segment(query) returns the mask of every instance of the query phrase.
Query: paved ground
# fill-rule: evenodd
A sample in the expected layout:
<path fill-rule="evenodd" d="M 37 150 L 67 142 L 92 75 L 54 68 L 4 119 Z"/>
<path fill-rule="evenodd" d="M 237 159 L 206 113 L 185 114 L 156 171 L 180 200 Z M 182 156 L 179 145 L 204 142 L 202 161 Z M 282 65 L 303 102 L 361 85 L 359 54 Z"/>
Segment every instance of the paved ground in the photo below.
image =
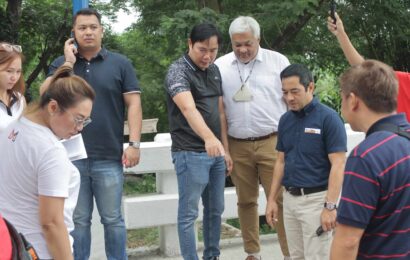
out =
<path fill-rule="evenodd" d="M 241 238 L 234 238 L 232 239 L 225 239 L 221 241 L 221 253 L 220 260 L 243 260 L 247 257 L 243 251 Z M 279 260 L 283 259 L 280 249 L 278 241 L 276 235 L 262 235 L 261 238 L 261 249 L 262 247 L 261 255 L 263 260 Z M 159 260 L 163 259 L 170 260 L 181 260 L 181 257 L 168 257 L 162 256 L 158 254 L 158 250 L 153 248 L 149 249 L 146 249 L 145 252 L 142 250 L 137 252 L 129 257 L 129 260 Z M 199 244 L 198 256 L 201 257 L 202 253 L 202 244 Z"/>
<path fill-rule="evenodd" d="M 233 238 L 231 239 L 225 239 L 221 240 L 221 253 L 220 260 L 244 260 L 246 256 L 243 250 L 241 238 Z M 263 260 L 279 260 L 283 259 L 280 249 L 276 234 L 261 235 L 261 255 Z M 90 259 L 97 260 L 106 259 L 104 249 L 103 234 L 101 233 L 102 229 L 101 225 L 99 222 L 99 216 L 96 214 L 93 223 L 93 240 L 92 251 Z M 159 254 L 159 249 L 155 247 L 149 248 L 140 248 L 130 253 L 129 260 L 181 260 L 181 256 L 175 257 L 166 257 Z M 203 243 L 199 244 L 198 256 L 202 257 Z M 96 227 L 100 226 L 100 228 Z"/>
<path fill-rule="evenodd" d="M 95 206 L 92 222 L 92 235 L 91 260 L 97 260 L 106 259 L 104 247 L 104 241 L 103 228 L 100 222 L 100 218 Z M 223 239 L 220 244 L 221 248 L 221 253 L 220 260 L 244 260 L 246 256 L 243 250 L 241 238 L 234 238 L 230 239 Z M 263 260 L 283 260 L 276 234 L 261 235 L 261 255 Z M 155 248 L 141 248 L 130 253 L 129 260 L 181 260 L 183 257 L 167 257 L 159 255 L 159 249 L 154 247 Z M 203 244 L 199 243 L 198 257 L 202 257 Z"/>

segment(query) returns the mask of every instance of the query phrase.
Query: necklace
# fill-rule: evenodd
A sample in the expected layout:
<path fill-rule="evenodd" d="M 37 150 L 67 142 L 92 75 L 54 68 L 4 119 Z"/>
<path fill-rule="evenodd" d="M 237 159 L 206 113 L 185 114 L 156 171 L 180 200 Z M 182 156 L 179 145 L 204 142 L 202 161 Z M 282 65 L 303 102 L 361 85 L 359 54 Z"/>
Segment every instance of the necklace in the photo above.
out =
<path fill-rule="evenodd" d="M 251 69 L 248 75 L 245 80 L 244 82 L 243 79 L 244 78 L 242 78 L 238 63 L 240 62 L 238 60 L 236 64 L 237 66 L 238 72 L 242 85 L 241 84 L 241 89 L 243 88 L 249 79 L 253 71 L 254 66 L 256 62 L 256 58 L 253 62 Z"/>

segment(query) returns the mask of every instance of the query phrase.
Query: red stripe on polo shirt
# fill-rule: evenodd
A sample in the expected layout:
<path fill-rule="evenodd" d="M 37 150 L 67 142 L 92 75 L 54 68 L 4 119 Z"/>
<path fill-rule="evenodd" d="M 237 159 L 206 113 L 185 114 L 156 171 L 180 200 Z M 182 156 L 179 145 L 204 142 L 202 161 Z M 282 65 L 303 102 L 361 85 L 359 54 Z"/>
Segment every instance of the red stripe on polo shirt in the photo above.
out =
<path fill-rule="evenodd" d="M 399 234 L 406 233 L 410 232 L 410 228 L 403 230 L 396 230 L 392 231 L 392 233 Z"/>
<path fill-rule="evenodd" d="M 403 189 L 408 188 L 410 187 L 410 183 L 406 184 L 395 189 L 390 193 L 387 195 L 379 199 L 381 200 L 384 201 L 382 200 L 387 200 L 388 198 L 392 196 L 397 192 L 402 190 Z"/>
<path fill-rule="evenodd" d="M 376 236 L 387 237 L 393 235 L 400 234 L 404 234 L 410 232 L 410 228 L 402 230 L 394 230 L 390 233 L 366 233 L 363 235 L 367 237 L 370 236 Z"/>
<path fill-rule="evenodd" d="M 380 184 L 372 179 L 369 178 L 361 175 L 357 173 L 349 171 L 345 171 L 346 176 L 347 175 L 350 175 L 360 178 L 369 182 L 376 185 L 376 186 L 380 186 Z"/>
<path fill-rule="evenodd" d="M 407 156 L 406 156 L 397 161 L 391 165 L 390 166 L 380 173 L 379 172 L 379 176 L 383 176 L 384 175 L 390 170 L 395 167 L 402 162 L 410 159 L 410 155 L 409 155 Z"/>
<path fill-rule="evenodd" d="M 364 152 L 362 153 L 360 157 L 363 158 L 364 158 L 365 155 L 373 150 L 378 147 L 392 139 L 398 136 L 395 134 L 394 134 L 390 136 L 376 144 L 369 148 Z"/>
<path fill-rule="evenodd" d="M 345 201 L 350 202 L 357 205 L 370 209 L 375 210 L 376 208 L 370 205 L 365 204 L 351 199 L 345 197 L 341 197 L 341 199 Z"/>
<path fill-rule="evenodd" d="M 396 210 L 393 212 L 388 214 L 377 216 L 373 216 L 373 218 L 378 219 L 380 219 L 388 217 L 395 214 L 398 214 L 405 210 L 410 209 L 410 205 L 406 206 L 405 206 L 400 209 Z"/>
<path fill-rule="evenodd" d="M 405 257 L 409 255 L 410 255 L 410 251 L 406 252 L 408 253 L 400 254 L 383 255 L 376 254 L 374 255 L 369 255 L 361 253 L 358 254 L 362 256 L 362 257 L 369 258 L 378 258 L 382 259 L 387 258 L 398 258 Z"/>
<path fill-rule="evenodd" d="M 359 145 L 354 148 L 354 153 L 353 151 L 354 156 L 357 156 L 358 152 Z"/>

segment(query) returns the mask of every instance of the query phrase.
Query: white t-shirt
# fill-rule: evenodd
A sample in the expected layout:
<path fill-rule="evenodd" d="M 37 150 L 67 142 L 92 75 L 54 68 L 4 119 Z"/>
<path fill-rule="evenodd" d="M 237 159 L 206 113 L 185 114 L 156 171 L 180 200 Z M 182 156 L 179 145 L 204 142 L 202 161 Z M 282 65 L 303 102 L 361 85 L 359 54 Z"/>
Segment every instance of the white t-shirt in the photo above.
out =
<path fill-rule="evenodd" d="M 48 259 L 52 258 L 47 248 L 47 244 L 43 235 L 39 220 L 39 195 L 66 198 L 64 206 L 64 219 L 69 233 L 74 227 L 72 219 L 73 211 L 77 202 L 80 182 L 80 176 L 78 170 L 69 160 L 64 147 L 50 129 L 30 121 L 26 117 L 22 117 L 0 133 L 0 213 L 12 223 L 26 238 L 35 248 L 41 259 Z M 71 246 L 73 240 L 70 236 Z"/>
<path fill-rule="evenodd" d="M 20 93 L 16 93 L 16 94 L 19 98 L 15 103 L 14 102 L 10 108 L 11 114 L 12 115 L 8 115 L 7 110 L 7 108 L 4 103 L 0 102 L 0 132 L 1 132 L 10 124 L 18 119 L 22 115 L 24 108 L 25 99 L 24 98 Z"/>

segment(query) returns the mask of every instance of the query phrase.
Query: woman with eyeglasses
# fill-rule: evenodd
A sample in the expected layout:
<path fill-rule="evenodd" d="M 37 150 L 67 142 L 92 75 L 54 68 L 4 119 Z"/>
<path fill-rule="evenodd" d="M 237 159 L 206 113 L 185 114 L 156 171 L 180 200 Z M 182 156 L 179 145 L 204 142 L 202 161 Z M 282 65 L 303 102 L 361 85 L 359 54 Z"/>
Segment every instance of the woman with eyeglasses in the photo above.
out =
<path fill-rule="evenodd" d="M 13 45 L 5 42 L 0 42 L 0 132 L 4 130 L 9 124 L 19 118 L 21 115 L 25 106 L 24 91 L 25 90 L 24 81 L 22 73 L 22 62 L 23 58 L 21 46 L 17 45 Z"/>
<path fill-rule="evenodd" d="M 74 75 L 71 64 L 65 63 L 55 73 L 47 90 L 42 94 L 38 103 L 28 106 L 27 110 L 21 118 L 14 122 L 4 131 L 0 133 L 0 211 L 32 245 L 41 259 L 73 259 L 72 252 L 72 239 L 69 234 L 74 228 L 72 216 L 77 200 L 80 184 L 80 176 L 78 171 L 70 161 L 60 139 L 66 139 L 80 132 L 91 120 L 90 116 L 95 93 L 88 83 L 81 78 Z"/>

